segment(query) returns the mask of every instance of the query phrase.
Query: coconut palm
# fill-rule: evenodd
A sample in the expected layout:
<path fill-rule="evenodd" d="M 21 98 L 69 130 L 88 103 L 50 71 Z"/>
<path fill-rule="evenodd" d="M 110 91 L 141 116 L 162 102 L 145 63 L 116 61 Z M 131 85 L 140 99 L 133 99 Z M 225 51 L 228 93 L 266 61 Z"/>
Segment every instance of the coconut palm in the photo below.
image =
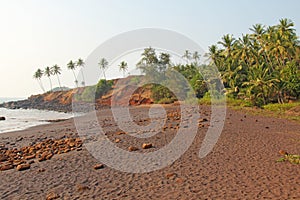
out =
<path fill-rule="evenodd" d="M 42 83 L 41 79 L 43 75 L 43 71 L 40 69 L 36 69 L 38 70 L 34 73 L 33 78 L 35 78 L 38 82 L 39 85 L 45 94 L 45 90 Z"/>
<path fill-rule="evenodd" d="M 185 58 L 187 63 L 189 63 L 189 61 L 191 58 L 191 52 L 190 54 L 189 50 L 185 50 L 184 54 L 183 54 L 182 58 Z"/>
<path fill-rule="evenodd" d="M 44 75 L 48 77 L 50 85 L 51 90 L 52 92 L 52 82 L 50 77 L 51 77 L 52 74 L 53 76 L 53 72 L 51 68 L 47 66 L 44 71 Z"/>
<path fill-rule="evenodd" d="M 76 66 L 79 67 L 83 68 L 81 70 L 82 79 L 83 79 L 81 83 L 83 87 L 84 85 L 85 87 L 85 80 L 83 70 L 85 64 L 83 60 L 82 60 L 80 57 L 76 63 Z"/>
<path fill-rule="evenodd" d="M 76 65 L 75 64 L 71 59 L 67 65 L 67 68 L 70 70 L 72 70 L 75 81 L 74 81 L 76 85 L 77 88 L 78 86 L 78 82 L 77 78 L 75 74 Z"/>
<path fill-rule="evenodd" d="M 199 61 L 201 55 L 200 55 L 198 51 L 195 51 L 192 55 L 192 57 L 196 65 L 198 65 L 198 61 Z"/>
<path fill-rule="evenodd" d="M 59 84 L 60 90 L 62 90 L 61 83 L 59 77 L 59 76 L 61 73 L 61 69 L 56 63 L 52 68 L 53 75 L 56 75 L 57 77 L 58 82 Z"/>
<path fill-rule="evenodd" d="M 122 61 L 119 66 L 119 70 L 122 71 L 123 71 L 123 78 L 125 78 L 125 73 L 128 69 L 128 64 L 124 61 Z"/>
<path fill-rule="evenodd" d="M 108 66 L 108 61 L 104 58 L 102 58 L 98 64 L 103 73 L 104 77 L 105 81 L 106 79 L 106 77 L 105 72 Z"/>

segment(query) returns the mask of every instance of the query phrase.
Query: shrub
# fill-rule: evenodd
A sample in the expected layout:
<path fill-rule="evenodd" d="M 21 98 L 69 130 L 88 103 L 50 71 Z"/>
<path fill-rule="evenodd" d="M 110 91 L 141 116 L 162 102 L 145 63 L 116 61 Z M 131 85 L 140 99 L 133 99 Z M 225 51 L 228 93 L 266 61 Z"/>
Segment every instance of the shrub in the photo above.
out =
<path fill-rule="evenodd" d="M 112 88 L 113 84 L 113 80 L 107 80 L 109 81 L 102 79 L 97 83 L 96 87 L 95 96 L 97 98 L 103 97 L 102 96 L 104 95 Z"/>

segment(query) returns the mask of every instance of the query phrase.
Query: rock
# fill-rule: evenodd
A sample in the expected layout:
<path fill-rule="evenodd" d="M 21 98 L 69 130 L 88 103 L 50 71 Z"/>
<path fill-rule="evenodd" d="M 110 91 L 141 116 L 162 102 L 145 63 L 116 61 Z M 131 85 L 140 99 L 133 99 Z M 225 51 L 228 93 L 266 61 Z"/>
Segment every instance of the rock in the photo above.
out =
<path fill-rule="evenodd" d="M 47 194 L 46 199 L 47 200 L 52 200 L 60 198 L 61 197 L 57 194 L 53 192 L 51 192 Z"/>
<path fill-rule="evenodd" d="M 124 131 L 120 131 L 115 134 L 120 135 L 126 134 Z"/>
<path fill-rule="evenodd" d="M 143 149 L 148 149 L 152 147 L 153 147 L 152 143 L 144 143 L 142 146 Z"/>
<path fill-rule="evenodd" d="M 137 151 L 138 149 L 138 148 L 133 146 L 129 146 L 128 149 L 130 151 Z"/>
<path fill-rule="evenodd" d="M 24 159 L 27 160 L 33 159 L 37 156 L 34 154 L 26 156 L 25 155 Z"/>
<path fill-rule="evenodd" d="M 41 162 L 46 160 L 50 160 L 52 158 L 53 154 L 51 153 L 45 152 L 40 156 L 42 157 L 38 158 L 38 161 Z"/>
<path fill-rule="evenodd" d="M 40 168 L 39 170 L 38 168 L 38 172 L 44 172 L 46 170 L 44 168 Z"/>
<path fill-rule="evenodd" d="M 286 151 L 282 150 L 280 150 L 279 153 L 281 155 L 288 155 L 288 153 Z"/>
<path fill-rule="evenodd" d="M 12 169 L 15 167 L 11 164 L 7 164 L 5 165 L 4 165 L 0 167 L 0 171 L 4 171 L 7 170 Z"/>
<path fill-rule="evenodd" d="M 2 162 L 7 161 L 9 157 L 6 155 L 0 155 L 0 162 Z"/>
<path fill-rule="evenodd" d="M 24 164 L 21 164 L 16 167 L 17 170 L 19 171 L 26 170 L 30 168 L 30 164 L 26 164 L 28 163 Z"/>
<path fill-rule="evenodd" d="M 78 192 L 82 192 L 86 190 L 87 190 L 91 189 L 87 186 L 85 185 L 77 185 L 77 190 Z"/>
<path fill-rule="evenodd" d="M 0 116 L 0 121 L 6 120 L 6 118 L 2 116 L 1 118 Z"/>
<path fill-rule="evenodd" d="M 198 122 L 207 122 L 209 120 L 206 118 L 202 118 L 201 120 L 200 118 Z"/>
<path fill-rule="evenodd" d="M 169 173 L 164 176 L 169 179 L 173 179 L 173 178 L 177 177 L 177 174 L 175 173 Z"/>
<path fill-rule="evenodd" d="M 176 178 L 175 182 L 176 180 L 176 183 L 180 184 L 184 183 L 184 180 L 181 178 Z"/>
<path fill-rule="evenodd" d="M 115 138 L 115 142 L 118 143 L 121 141 L 118 137 L 116 140 Z"/>
<path fill-rule="evenodd" d="M 97 169 L 101 169 L 105 167 L 104 166 L 103 164 L 96 164 L 96 166 L 95 164 L 93 168 L 97 170 Z"/>

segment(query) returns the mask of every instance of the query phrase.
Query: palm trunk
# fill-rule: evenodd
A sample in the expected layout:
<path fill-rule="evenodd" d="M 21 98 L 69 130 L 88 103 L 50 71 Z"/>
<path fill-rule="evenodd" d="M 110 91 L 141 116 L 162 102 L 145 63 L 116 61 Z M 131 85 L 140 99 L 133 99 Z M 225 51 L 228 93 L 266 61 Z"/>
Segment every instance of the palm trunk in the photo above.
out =
<path fill-rule="evenodd" d="M 52 84 L 50 76 L 49 79 L 51 91 L 52 93 Z"/>
<path fill-rule="evenodd" d="M 75 74 L 74 70 L 72 70 L 74 77 L 76 86 L 78 89 L 78 82 L 76 77 Z"/>
<path fill-rule="evenodd" d="M 83 79 L 82 84 L 84 87 L 85 85 L 85 80 L 84 76 L 83 69 L 81 69 L 81 74 Z"/>
<path fill-rule="evenodd" d="M 58 81 L 59 85 L 61 91 L 62 89 L 60 81 L 58 74 L 57 75 L 57 76 Z"/>
<path fill-rule="evenodd" d="M 105 70 L 103 68 L 103 72 L 104 78 L 106 80 Z"/>
<path fill-rule="evenodd" d="M 45 94 L 45 90 L 40 79 L 38 81 L 40 87 L 43 91 Z"/>

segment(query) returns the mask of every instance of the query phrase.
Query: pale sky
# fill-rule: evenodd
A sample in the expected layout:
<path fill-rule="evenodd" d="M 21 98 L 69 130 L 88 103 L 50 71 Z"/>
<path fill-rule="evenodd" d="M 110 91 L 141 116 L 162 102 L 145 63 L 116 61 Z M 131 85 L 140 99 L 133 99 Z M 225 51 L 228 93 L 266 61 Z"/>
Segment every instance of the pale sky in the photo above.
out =
<path fill-rule="evenodd" d="M 185 35 L 197 42 L 204 49 L 220 40 L 223 35 L 229 33 L 237 37 L 244 33 L 248 33 L 251 26 L 257 23 L 268 25 L 274 25 L 282 18 L 287 18 L 293 20 L 298 36 L 300 32 L 300 0 L 230 0 L 226 1 L 218 0 L 128 0 L 18 0 L 0 0 L 0 22 L 1 26 L 0 37 L 0 97 L 25 97 L 42 92 L 37 83 L 32 77 L 37 68 L 43 68 L 57 64 L 63 68 L 61 81 L 64 86 L 73 87 L 73 73 L 65 68 L 69 60 L 85 59 L 96 47 L 113 36 L 128 31 L 141 28 L 160 28 L 172 30 Z M 43 78 L 44 86 L 49 89 L 48 80 Z M 52 78 L 54 86 L 58 86 L 56 77 Z"/>

